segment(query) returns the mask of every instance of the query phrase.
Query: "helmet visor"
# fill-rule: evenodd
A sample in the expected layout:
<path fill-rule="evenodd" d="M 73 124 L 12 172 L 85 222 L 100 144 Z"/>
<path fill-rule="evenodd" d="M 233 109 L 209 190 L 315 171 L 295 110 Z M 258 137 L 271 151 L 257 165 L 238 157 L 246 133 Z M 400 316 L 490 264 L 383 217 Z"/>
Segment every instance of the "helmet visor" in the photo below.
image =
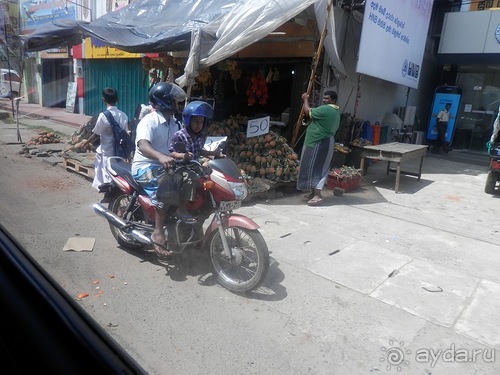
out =
<path fill-rule="evenodd" d="M 187 96 L 186 92 L 180 87 L 178 85 L 172 84 L 172 90 L 170 94 L 172 97 L 176 102 L 180 102 L 186 100 Z"/>

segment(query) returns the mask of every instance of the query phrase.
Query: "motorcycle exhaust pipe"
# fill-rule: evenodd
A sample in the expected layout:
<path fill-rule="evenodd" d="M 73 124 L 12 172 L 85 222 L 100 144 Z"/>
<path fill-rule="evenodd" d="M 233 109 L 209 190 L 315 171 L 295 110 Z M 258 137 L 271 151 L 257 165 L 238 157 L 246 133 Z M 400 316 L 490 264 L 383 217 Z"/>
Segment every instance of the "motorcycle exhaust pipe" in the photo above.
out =
<path fill-rule="evenodd" d="M 149 237 L 146 236 L 138 230 L 135 229 L 130 232 L 130 233 L 132 236 L 140 242 L 146 244 L 152 244 L 152 243 Z"/>
<path fill-rule="evenodd" d="M 93 205 L 94 212 L 102 216 L 109 221 L 109 223 L 118 228 L 122 230 L 125 230 L 128 224 L 128 223 L 98 203 Z M 137 229 L 134 229 L 129 232 L 127 232 L 140 242 L 146 244 L 151 244 L 151 240 L 145 235 Z"/>
<path fill-rule="evenodd" d="M 112 225 L 119 228 L 119 229 L 123 229 L 128 224 L 125 221 L 98 203 L 95 203 L 93 206 L 94 212 L 102 216 L 108 220 Z"/>

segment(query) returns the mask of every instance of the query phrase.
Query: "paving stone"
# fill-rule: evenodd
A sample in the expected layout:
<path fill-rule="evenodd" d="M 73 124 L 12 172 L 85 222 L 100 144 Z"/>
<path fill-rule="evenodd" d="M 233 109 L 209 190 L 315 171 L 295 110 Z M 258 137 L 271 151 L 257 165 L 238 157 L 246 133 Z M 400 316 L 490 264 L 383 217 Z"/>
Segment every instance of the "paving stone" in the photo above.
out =
<path fill-rule="evenodd" d="M 352 237 L 340 234 L 333 230 L 324 229 L 319 234 L 316 226 L 307 226 L 300 230 L 286 233 L 279 238 L 272 241 L 268 241 L 268 246 L 274 256 L 278 257 L 298 267 L 308 267 L 323 259 L 330 260 L 330 254 L 352 244 L 357 240 Z"/>
<path fill-rule="evenodd" d="M 360 292 L 365 293 L 370 293 L 387 279 L 389 274 L 411 261 L 411 258 L 400 254 L 394 253 L 381 247 L 362 241 L 357 241 L 336 253 L 310 266 L 309 270 L 326 278 Z"/>
<path fill-rule="evenodd" d="M 490 281 L 482 280 L 479 285 L 469 305 L 462 314 L 455 325 L 455 332 L 466 335 L 478 341 L 496 348 L 500 350 L 500 325 L 497 323 L 500 316 L 500 285 Z"/>
<path fill-rule="evenodd" d="M 286 216 L 274 214 L 262 216 L 252 218 L 260 227 L 260 231 L 266 240 L 268 242 L 272 240 L 280 238 L 280 237 L 293 232 L 304 227 L 304 225 L 308 225 L 307 223 L 299 221 L 294 218 Z"/>
<path fill-rule="evenodd" d="M 59 152 L 68 147 L 68 145 L 64 143 L 60 142 L 62 143 L 50 143 L 39 145 L 37 147 L 40 152 L 47 151 Z"/>
<path fill-rule="evenodd" d="M 41 158 L 42 161 L 46 163 L 50 164 L 54 166 L 58 164 L 60 164 L 64 162 L 64 158 L 60 157 L 52 156 L 48 156 L 50 157 L 45 157 Z"/>
<path fill-rule="evenodd" d="M 413 261 L 401 268 L 397 274 L 389 279 L 372 293 L 371 296 L 392 305 L 437 324 L 449 327 L 454 323 L 467 303 L 478 283 L 479 279 L 463 273 L 425 261 L 414 259 Z"/>

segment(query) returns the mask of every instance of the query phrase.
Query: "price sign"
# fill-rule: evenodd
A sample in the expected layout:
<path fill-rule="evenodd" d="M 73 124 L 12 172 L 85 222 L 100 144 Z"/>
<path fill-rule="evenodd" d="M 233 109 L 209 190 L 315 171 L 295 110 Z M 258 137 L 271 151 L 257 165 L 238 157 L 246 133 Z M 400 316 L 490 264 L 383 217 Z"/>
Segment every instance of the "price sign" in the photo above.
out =
<path fill-rule="evenodd" d="M 249 120 L 247 124 L 247 138 L 261 135 L 269 133 L 270 117 L 271 116 L 267 116 L 267 117 L 256 119 Z"/>

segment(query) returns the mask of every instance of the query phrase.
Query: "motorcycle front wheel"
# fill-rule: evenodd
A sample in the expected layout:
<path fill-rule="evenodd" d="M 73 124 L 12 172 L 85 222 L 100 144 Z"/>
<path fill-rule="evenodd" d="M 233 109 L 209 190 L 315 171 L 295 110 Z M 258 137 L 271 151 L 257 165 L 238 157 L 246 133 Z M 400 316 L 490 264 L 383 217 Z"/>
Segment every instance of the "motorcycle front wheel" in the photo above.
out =
<path fill-rule="evenodd" d="M 224 230 L 232 255 L 230 260 L 224 254 L 223 245 L 219 231 L 215 231 L 209 243 L 210 249 L 210 255 L 214 271 L 220 284 L 227 289 L 233 292 L 244 292 L 252 290 L 258 287 L 266 277 L 269 267 L 269 253 L 265 240 L 259 231 L 238 227 L 224 228 Z"/>
<path fill-rule="evenodd" d="M 124 217 L 127 207 L 130 201 L 130 196 L 126 194 L 115 196 L 109 204 L 108 209 L 116 215 L 125 220 L 144 223 L 144 215 L 140 207 L 137 203 L 130 214 L 126 217 Z M 147 246 L 139 242 L 131 235 L 110 224 L 110 228 L 113 235 L 121 247 L 130 250 L 139 250 Z"/>

